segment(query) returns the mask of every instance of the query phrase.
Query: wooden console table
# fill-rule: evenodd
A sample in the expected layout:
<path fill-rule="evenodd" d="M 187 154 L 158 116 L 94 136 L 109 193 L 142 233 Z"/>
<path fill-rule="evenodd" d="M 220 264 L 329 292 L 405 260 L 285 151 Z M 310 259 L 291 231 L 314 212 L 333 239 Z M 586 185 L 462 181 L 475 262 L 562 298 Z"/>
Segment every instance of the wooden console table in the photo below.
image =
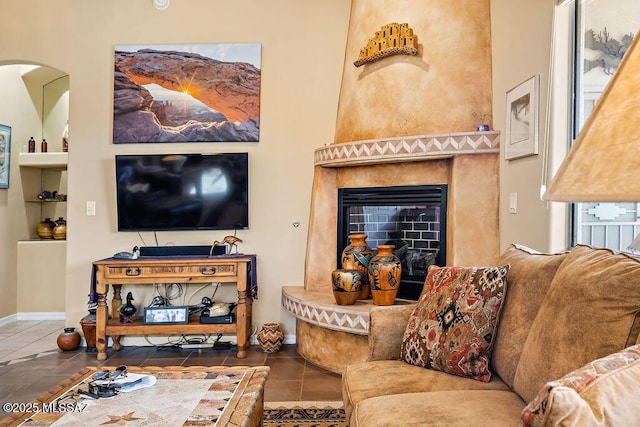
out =
<path fill-rule="evenodd" d="M 97 358 L 101 361 L 106 360 L 107 337 L 111 336 L 113 340 L 112 348 L 116 351 L 120 349 L 119 337 L 129 335 L 220 334 L 237 334 L 237 358 L 245 358 L 251 331 L 251 307 L 252 303 L 248 275 L 250 268 L 256 269 L 251 263 L 256 259 L 251 255 L 208 257 L 185 256 L 141 257 L 137 259 L 124 259 L 110 258 L 94 262 L 95 280 L 97 299 L 96 322 L 96 346 L 98 351 Z M 178 283 L 210 283 L 208 282 L 235 283 L 238 293 L 235 324 L 200 324 L 199 319 L 190 319 L 187 324 L 173 324 L 145 325 L 141 316 L 136 317 L 133 323 L 121 324 L 119 309 L 122 303 L 121 290 L 122 285 L 133 284 Z M 107 317 L 107 297 L 109 285 L 113 285 L 114 293 L 111 303 L 111 321 Z"/>

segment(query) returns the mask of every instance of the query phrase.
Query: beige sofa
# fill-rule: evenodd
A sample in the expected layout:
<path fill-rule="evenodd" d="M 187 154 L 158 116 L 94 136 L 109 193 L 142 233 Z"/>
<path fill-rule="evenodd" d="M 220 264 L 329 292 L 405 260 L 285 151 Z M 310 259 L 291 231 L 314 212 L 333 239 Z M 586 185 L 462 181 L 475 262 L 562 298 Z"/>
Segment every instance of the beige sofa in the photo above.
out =
<path fill-rule="evenodd" d="M 510 265 L 501 313 L 493 339 L 490 356 L 492 376 L 488 383 L 408 364 L 399 359 L 405 329 L 414 306 L 374 307 L 371 312 L 369 361 L 347 366 L 342 376 L 343 398 L 350 427 L 401 426 L 507 426 L 528 425 L 625 426 L 640 425 L 640 319 L 640 260 L 607 250 L 580 245 L 565 254 L 540 254 L 513 244 L 497 260 L 496 265 Z"/>

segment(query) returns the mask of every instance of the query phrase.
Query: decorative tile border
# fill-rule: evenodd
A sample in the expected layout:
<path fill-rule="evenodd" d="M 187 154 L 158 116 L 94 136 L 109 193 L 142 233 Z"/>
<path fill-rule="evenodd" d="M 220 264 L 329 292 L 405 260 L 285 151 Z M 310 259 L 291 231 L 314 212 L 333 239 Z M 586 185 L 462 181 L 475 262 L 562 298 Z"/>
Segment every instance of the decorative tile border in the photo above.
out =
<path fill-rule="evenodd" d="M 426 160 L 435 158 L 450 157 L 458 155 L 500 153 L 500 132 L 496 131 L 470 132 L 388 138 L 342 143 L 329 144 L 314 151 L 314 166 L 332 167 L 356 165 L 363 164 Z"/>
<path fill-rule="evenodd" d="M 312 298 L 306 299 L 297 298 L 289 293 L 285 287 L 282 292 L 281 302 L 283 307 L 294 316 L 309 323 L 325 328 L 340 331 L 361 335 L 368 335 L 369 325 L 369 310 L 359 311 L 344 308 L 349 306 L 330 305 L 318 300 Z"/>

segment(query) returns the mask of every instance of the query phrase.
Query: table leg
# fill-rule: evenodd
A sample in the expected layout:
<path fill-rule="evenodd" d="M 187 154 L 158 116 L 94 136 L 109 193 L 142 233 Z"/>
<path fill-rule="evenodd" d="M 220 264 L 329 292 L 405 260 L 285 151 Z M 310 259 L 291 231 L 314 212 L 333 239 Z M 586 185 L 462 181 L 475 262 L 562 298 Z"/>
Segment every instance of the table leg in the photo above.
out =
<path fill-rule="evenodd" d="M 248 336 L 247 313 L 247 305 L 250 304 L 250 299 L 246 290 L 238 290 L 238 303 L 236 311 L 237 323 L 237 348 L 238 346 L 237 358 L 241 359 L 246 358 L 246 350 L 248 346 Z"/>
<path fill-rule="evenodd" d="M 107 341 L 106 334 L 107 312 L 107 306 L 106 301 L 108 289 L 104 294 L 97 294 L 98 302 L 97 300 L 96 319 L 96 345 L 98 353 L 96 358 L 100 361 L 106 360 L 106 351 Z"/>
<path fill-rule="evenodd" d="M 116 320 L 120 320 L 120 314 L 119 310 L 122 304 L 121 290 L 122 286 L 121 284 L 118 285 L 114 284 L 113 287 L 114 293 L 112 301 L 112 319 Z"/>
<path fill-rule="evenodd" d="M 121 347 L 120 342 L 120 336 L 112 336 L 113 343 L 112 344 L 112 349 L 115 351 L 119 351 Z"/>

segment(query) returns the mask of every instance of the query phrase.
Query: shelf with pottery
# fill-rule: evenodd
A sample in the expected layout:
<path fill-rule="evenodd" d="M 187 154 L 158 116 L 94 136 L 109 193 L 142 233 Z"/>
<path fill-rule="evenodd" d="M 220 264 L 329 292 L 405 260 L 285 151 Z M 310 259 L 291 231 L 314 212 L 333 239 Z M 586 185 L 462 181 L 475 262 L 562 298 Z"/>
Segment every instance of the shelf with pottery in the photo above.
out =
<path fill-rule="evenodd" d="M 66 231 L 64 237 L 57 233 L 55 240 L 51 229 L 51 238 L 43 239 L 37 234 L 38 225 L 47 217 L 54 221 L 66 217 L 66 197 L 38 199 L 44 190 L 57 191 L 56 195 L 67 193 L 67 172 L 68 152 L 39 152 L 37 153 L 19 153 L 18 162 L 23 195 L 26 230 L 25 236 L 17 242 L 17 270 L 18 312 L 65 313 L 66 255 Z"/>
<path fill-rule="evenodd" d="M 20 153 L 19 158 L 20 173 L 29 235 L 27 241 L 40 241 L 46 244 L 50 242 L 52 238 L 40 236 L 37 231 L 39 225 L 47 218 L 56 221 L 66 216 L 66 204 L 67 172 L 68 152 L 38 152 L 36 153 Z M 56 235 L 63 241 L 67 236 Z"/>

